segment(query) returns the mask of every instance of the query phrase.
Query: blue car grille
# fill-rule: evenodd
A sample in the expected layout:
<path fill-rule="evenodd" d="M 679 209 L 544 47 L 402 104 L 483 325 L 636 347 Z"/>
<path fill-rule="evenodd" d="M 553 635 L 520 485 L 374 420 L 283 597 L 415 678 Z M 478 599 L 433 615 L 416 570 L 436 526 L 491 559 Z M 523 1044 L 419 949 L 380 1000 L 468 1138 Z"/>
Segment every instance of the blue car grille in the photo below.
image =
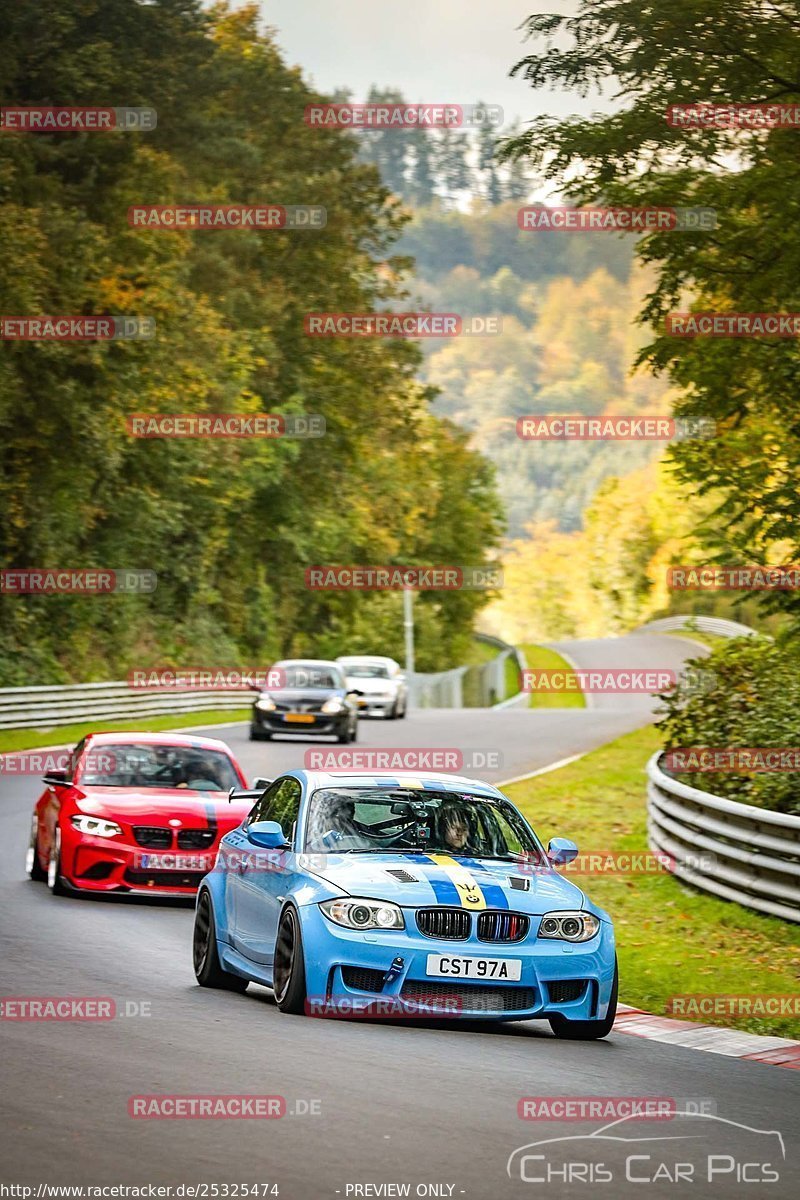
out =
<path fill-rule="evenodd" d="M 457 1012 L 492 1013 L 504 1013 L 532 1009 L 536 1002 L 535 988 L 502 986 L 491 987 L 450 982 L 406 981 L 401 992 L 403 998 L 421 1002 L 436 1000 L 450 1001 Z"/>
<path fill-rule="evenodd" d="M 375 992 L 382 991 L 385 979 L 385 972 L 380 970 L 348 966 L 342 966 L 342 973 L 343 981 L 346 987 L 357 990 Z"/>
<path fill-rule="evenodd" d="M 485 911 L 479 915 L 477 933 L 478 939 L 486 942 L 519 942 L 529 933 L 530 921 L 528 915 L 504 911 Z"/>
<path fill-rule="evenodd" d="M 567 980 L 550 981 L 546 984 L 551 1003 L 565 1003 L 579 999 L 585 990 L 588 981 L 584 979 L 571 979 Z"/>
<path fill-rule="evenodd" d="M 471 914 L 459 908 L 441 907 L 420 909 L 416 913 L 417 926 L 422 934 L 429 937 L 450 940 L 465 940 L 469 938 L 471 931 Z"/>

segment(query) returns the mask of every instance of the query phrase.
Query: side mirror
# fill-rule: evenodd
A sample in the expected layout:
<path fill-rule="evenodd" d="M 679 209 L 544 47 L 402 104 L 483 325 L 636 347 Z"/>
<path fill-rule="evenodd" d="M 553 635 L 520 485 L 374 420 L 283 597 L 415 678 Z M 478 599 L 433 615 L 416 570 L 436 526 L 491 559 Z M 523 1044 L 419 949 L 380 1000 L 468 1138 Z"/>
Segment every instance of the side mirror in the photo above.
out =
<path fill-rule="evenodd" d="M 548 858 L 553 865 L 562 865 L 572 861 L 578 856 L 578 848 L 575 842 L 565 838 L 557 837 L 550 840 L 548 844 L 547 852 Z"/>
<path fill-rule="evenodd" d="M 256 777 L 252 783 L 252 790 L 262 791 L 274 781 L 263 777 Z"/>
<path fill-rule="evenodd" d="M 51 787 L 71 785 L 72 781 L 68 776 L 67 771 L 51 771 L 43 776 L 43 780 L 45 784 Z"/>
<path fill-rule="evenodd" d="M 289 844 L 279 823 L 274 821 L 253 822 L 247 830 L 247 836 L 249 841 L 258 846 L 267 849 L 275 849 L 287 847 Z"/>

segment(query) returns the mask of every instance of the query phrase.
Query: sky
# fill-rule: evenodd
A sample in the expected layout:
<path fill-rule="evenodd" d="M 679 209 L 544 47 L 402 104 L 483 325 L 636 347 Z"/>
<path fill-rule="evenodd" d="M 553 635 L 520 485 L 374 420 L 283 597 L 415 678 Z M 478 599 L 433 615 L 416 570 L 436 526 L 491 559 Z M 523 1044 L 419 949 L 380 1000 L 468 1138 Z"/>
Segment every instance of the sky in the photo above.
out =
<path fill-rule="evenodd" d="M 520 24 L 532 12 L 571 12 L 576 6 L 575 0 L 465 0 L 403 0 L 402 4 L 387 0 L 259 0 L 265 23 L 277 29 L 277 40 L 289 64 L 301 67 L 314 86 L 325 93 L 341 86 L 350 89 L 353 100 L 365 99 L 370 84 L 398 88 L 409 101 L 472 103 L 478 100 L 503 106 L 506 128 L 517 117 L 522 124 L 543 112 L 561 116 L 607 106 L 562 93 L 534 92 L 522 78 L 508 78 L 511 67 L 528 52 Z"/>

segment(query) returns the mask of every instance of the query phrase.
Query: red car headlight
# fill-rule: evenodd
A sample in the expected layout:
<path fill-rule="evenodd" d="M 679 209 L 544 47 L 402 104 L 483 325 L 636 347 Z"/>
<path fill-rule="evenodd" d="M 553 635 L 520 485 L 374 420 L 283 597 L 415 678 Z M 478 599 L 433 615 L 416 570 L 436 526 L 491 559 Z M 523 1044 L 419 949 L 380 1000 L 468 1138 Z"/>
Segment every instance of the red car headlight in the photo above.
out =
<path fill-rule="evenodd" d="M 71 823 L 80 833 L 106 838 L 114 837 L 123 833 L 122 828 L 115 822 L 84 814 L 73 814 L 70 818 Z"/>

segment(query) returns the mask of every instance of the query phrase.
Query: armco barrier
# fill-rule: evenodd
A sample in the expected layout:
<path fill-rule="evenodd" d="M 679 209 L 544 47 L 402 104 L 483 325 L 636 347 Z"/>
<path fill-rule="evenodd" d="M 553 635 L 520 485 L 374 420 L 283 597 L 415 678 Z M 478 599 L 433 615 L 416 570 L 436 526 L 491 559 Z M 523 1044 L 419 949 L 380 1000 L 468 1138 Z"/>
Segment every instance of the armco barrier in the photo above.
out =
<path fill-rule="evenodd" d="M 248 690 L 146 691 L 132 688 L 124 681 L 71 685 L 50 685 L 21 688 L 0 688 L 0 729 L 31 728 L 48 728 L 59 725 L 120 720 L 210 710 L 232 710 L 249 708 L 255 694 Z M 504 643 L 481 635 L 481 639 L 499 647 L 500 653 L 488 663 L 429 674 L 417 674 L 412 682 L 412 703 L 419 707 L 463 707 L 463 684 L 466 673 L 475 673 L 480 706 L 491 706 L 503 697 L 505 659 L 519 652 Z"/>
<path fill-rule="evenodd" d="M 659 764 L 661 753 L 655 753 L 647 764 L 648 837 L 650 849 L 670 856 L 674 861 L 673 873 L 695 887 L 748 908 L 800 923 L 800 816 L 774 812 L 715 796 L 680 782 L 663 772 Z"/>
<path fill-rule="evenodd" d="M 116 682 L 0 689 L 0 729 L 29 728 L 47 728 L 58 725 L 101 721 L 120 720 L 213 709 L 230 710 L 250 707 L 254 694 L 247 690 L 213 691 L 207 690 L 146 692 L 131 687 L 124 681 Z"/>
<path fill-rule="evenodd" d="M 757 631 L 746 625 L 723 618 L 708 617 L 699 615 L 679 615 L 658 619 L 637 628 L 635 632 L 668 632 L 684 630 L 690 635 L 692 626 L 701 632 L 728 638 L 759 636 Z"/>

